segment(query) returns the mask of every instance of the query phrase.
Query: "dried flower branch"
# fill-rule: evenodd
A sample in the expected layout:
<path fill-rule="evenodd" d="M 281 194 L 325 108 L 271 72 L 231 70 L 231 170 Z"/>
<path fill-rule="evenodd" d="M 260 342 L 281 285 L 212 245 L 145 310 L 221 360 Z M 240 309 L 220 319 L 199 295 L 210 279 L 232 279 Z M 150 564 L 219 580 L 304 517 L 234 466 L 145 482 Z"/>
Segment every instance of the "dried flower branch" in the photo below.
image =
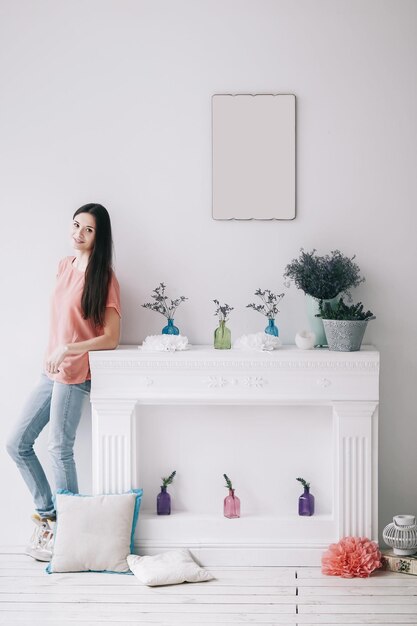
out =
<path fill-rule="evenodd" d="M 154 299 L 154 302 L 146 303 L 142 305 L 143 307 L 154 311 L 160 313 L 168 319 L 173 319 L 176 310 L 181 303 L 189 298 L 182 296 L 174 300 L 171 299 L 169 305 L 167 296 L 165 294 L 166 285 L 164 283 L 160 283 L 158 287 L 154 289 L 151 297 Z"/>
<path fill-rule="evenodd" d="M 249 303 L 246 308 L 252 308 L 256 311 L 259 312 L 268 317 L 268 319 L 274 319 L 279 312 L 278 305 L 284 296 L 284 293 L 276 294 L 271 291 L 267 289 L 263 291 L 260 288 L 256 290 L 255 295 L 260 297 L 263 303 L 264 304 Z"/>
<path fill-rule="evenodd" d="M 219 301 L 215 299 L 215 300 L 212 301 L 217 305 L 217 308 L 214 314 L 218 316 L 219 317 L 219 321 L 227 321 L 228 317 L 230 313 L 234 308 L 235 307 L 231 307 L 227 304 L 222 305 L 221 306 Z"/>

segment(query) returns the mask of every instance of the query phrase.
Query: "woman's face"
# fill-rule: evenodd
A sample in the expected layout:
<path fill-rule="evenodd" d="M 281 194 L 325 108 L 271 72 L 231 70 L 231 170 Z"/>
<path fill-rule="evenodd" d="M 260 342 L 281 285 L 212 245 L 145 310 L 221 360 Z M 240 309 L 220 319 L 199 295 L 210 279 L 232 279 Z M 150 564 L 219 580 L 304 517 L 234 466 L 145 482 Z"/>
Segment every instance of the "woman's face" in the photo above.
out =
<path fill-rule="evenodd" d="M 94 216 L 88 213 L 80 213 L 73 219 L 71 232 L 73 247 L 77 250 L 84 252 L 89 252 L 93 249 L 96 235 L 96 220 Z"/>

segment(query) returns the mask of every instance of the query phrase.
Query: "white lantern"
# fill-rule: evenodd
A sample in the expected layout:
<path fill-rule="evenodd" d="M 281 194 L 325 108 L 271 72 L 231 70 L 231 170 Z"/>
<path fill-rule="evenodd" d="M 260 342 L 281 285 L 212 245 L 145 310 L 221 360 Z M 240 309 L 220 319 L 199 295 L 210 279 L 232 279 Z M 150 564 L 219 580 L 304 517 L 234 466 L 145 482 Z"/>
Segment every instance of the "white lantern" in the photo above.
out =
<path fill-rule="evenodd" d="M 417 528 L 415 515 L 398 515 L 393 517 L 393 522 L 387 525 L 383 531 L 383 539 L 386 544 L 392 548 L 395 554 L 403 556 L 412 555 L 417 552 Z"/>

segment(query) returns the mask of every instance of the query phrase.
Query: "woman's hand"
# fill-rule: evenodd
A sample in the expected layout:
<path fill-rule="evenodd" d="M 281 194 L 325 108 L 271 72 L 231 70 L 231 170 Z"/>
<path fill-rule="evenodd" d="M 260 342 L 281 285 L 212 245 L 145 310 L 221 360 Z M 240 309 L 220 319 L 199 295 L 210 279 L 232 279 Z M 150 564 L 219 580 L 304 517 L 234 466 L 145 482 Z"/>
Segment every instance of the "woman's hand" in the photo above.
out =
<path fill-rule="evenodd" d="M 47 357 L 46 364 L 46 368 L 47 372 L 51 374 L 55 374 L 59 372 L 59 366 L 62 362 L 66 356 L 68 352 L 68 345 L 60 345 Z"/>
<path fill-rule="evenodd" d="M 107 307 L 105 313 L 105 323 L 102 335 L 84 341 L 59 345 L 46 359 L 46 371 L 51 374 L 57 374 L 59 371 L 59 366 L 67 355 L 76 355 L 83 354 L 92 350 L 111 350 L 116 348 L 119 342 L 120 334 L 120 316 L 114 307 Z"/>

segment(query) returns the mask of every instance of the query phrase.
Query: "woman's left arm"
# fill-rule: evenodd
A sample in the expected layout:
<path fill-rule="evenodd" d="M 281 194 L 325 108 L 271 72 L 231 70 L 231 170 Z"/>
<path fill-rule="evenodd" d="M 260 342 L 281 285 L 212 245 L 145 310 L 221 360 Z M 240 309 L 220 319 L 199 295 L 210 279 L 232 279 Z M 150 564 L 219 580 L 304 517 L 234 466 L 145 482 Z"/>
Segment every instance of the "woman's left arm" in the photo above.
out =
<path fill-rule="evenodd" d="M 100 336 L 83 341 L 62 345 L 57 347 L 52 354 L 47 357 L 46 368 L 49 373 L 56 373 L 60 365 L 66 356 L 80 354 L 93 350 L 110 350 L 114 349 L 118 346 L 120 338 L 120 319 L 119 315 L 114 307 L 107 307 L 105 311 L 104 324 L 103 330 L 104 334 Z"/>

